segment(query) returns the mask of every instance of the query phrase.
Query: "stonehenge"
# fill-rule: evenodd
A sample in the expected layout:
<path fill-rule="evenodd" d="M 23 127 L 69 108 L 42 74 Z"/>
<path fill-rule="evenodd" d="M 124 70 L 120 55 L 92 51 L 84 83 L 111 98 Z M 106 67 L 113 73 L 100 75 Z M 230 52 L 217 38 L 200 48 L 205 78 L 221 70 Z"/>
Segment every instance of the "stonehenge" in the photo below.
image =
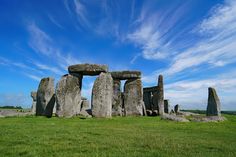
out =
<path fill-rule="evenodd" d="M 48 78 L 43 78 L 40 82 L 37 92 L 36 112 L 36 115 L 39 116 L 44 116 L 51 117 L 53 112 L 53 110 L 55 103 L 55 97 L 54 82 L 54 78 L 46 77 Z"/>
<path fill-rule="evenodd" d="M 169 99 L 164 99 L 164 83 L 163 76 L 159 75 L 156 86 L 147 87 L 143 87 L 140 71 L 109 71 L 107 65 L 91 64 L 76 64 L 68 67 L 68 74 L 63 75 L 57 83 L 54 89 L 54 79 L 49 77 L 42 79 L 39 84 L 37 92 L 31 92 L 32 102 L 32 107 L 31 112 L 32 114 L 36 113 L 36 116 L 42 116 L 51 117 L 54 113 L 58 117 L 63 117 L 68 118 L 76 116 L 103 118 L 110 118 L 114 116 L 160 116 L 162 119 L 183 122 L 189 121 L 186 116 L 191 115 L 193 121 L 215 121 L 213 120 L 222 121 L 220 110 L 221 106 L 219 98 L 216 93 L 215 89 L 210 87 L 209 89 L 207 110 L 206 114 L 207 118 L 197 118 L 200 115 L 189 112 L 180 111 L 178 104 L 174 106 L 174 109 L 170 109 Z M 84 75 L 92 76 L 96 76 L 96 80 L 94 82 L 91 95 L 91 100 L 86 98 L 81 96 L 83 77 Z M 120 82 L 124 80 L 124 85 Z M 92 105 L 90 107 L 90 100 Z"/>
<path fill-rule="evenodd" d="M 72 117 L 76 115 L 80 112 L 81 95 L 80 86 L 80 81 L 78 78 L 78 77 L 68 74 L 66 75 L 64 75 L 57 84 L 56 89 L 56 116 L 61 117 Z"/>
<path fill-rule="evenodd" d="M 95 117 L 111 117 L 112 115 L 112 107 L 113 89 L 113 80 L 110 73 L 104 73 L 102 72 L 97 78 L 94 83 L 92 91 L 92 115 Z"/>
<path fill-rule="evenodd" d="M 161 75 L 159 75 L 158 80 L 158 85 L 156 86 L 143 88 L 143 100 L 146 108 L 147 114 L 148 115 L 156 116 L 159 115 L 163 115 L 165 113 L 164 110 L 164 99 L 163 76 Z"/>
<path fill-rule="evenodd" d="M 221 104 L 218 96 L 215 89 L 211 87 L 209 87 L 208 90 L 208 101 L 206 115 L 209 116 L 220 116 L 221 114 Z"/>

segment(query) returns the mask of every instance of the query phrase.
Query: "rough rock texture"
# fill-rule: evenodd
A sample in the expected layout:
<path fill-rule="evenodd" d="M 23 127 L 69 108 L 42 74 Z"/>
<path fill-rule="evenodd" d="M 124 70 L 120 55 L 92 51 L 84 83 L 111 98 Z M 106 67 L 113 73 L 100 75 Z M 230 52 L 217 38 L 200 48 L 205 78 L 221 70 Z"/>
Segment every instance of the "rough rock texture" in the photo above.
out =
<path fill-rule="evenodd" d="M 0 110 L 0 118 L 9 117 L 22 117 L 30 115 L 32 115 L 32 112 L 26 111 L 27 112 L 20 110 L 14 110 L 8 109 L 10 110 L 6 109 L 3 109 L 5 110 Z"/>
<path fill-rule="evenodd" d="M 201 114 L 199 114 L 190 112 L 186 112 L 180 111 L 182 112 L 178 112 L 178 115 L 189 116 L 196 116 Z"/>
<path fill-rule="evenodd" d="M 153 107 L 152 105 L 152 110 L 154 110 L 158 111 L 159 110 L 158 103 L 158 91 L 156 91 L 152 93 L 152 103 Z M 158 114 L 158 113 L 157 112 L 157 114 Z"/>
<path fill-rule="evenodd" d="M 78 73 L 84 75 L 89 75 L 91 76 L 98 75 L 102 72 L 108 72 L 108 67 L 107 65 L 91 64 L 75 64 L 77 65 L 72 65 L 68 67 L 68 70 L 70 74 L 73 74 Z"/>
<path fill-rule="evenodd" d="M 164 100 L 164 113 L 169 113 L 169 100 Z"/>
<path fill-rule="evenodd" d="M 125 80 L 130 79 L 134 79 L 141 78 L 141 72 L 139 71 L 112 71 L 114 72 L 110 72 L 113 79 Z"/>
<path fill-rule="evenodd" d="M 121 116 L 123 115 L 122 110 L 122 105 L 123 99 L 122 101 L 121 85 L 121 81 L 116 79 L 114 79 L 113 82 L 113 94 L 112 109 L 112 116 Z"/>
<path fill-rule="evenodd" d="M 200 116 L 194 116 L 189 120 L 197 122 L 217 122 L 224 121 L 227 119 L 225 117 L 219 116 L 208 116 L 204 117 Z"/>
<path fill-rule="evenodd" d="M 36 113 L 36 109 L 37 97 L 37 92 L 32 91 L 31 93 L 32 101 L 32 105 L 31 110 L 32 114 L 35 114 Z"/>
<path fill-rule="evenodd" d="M 78 77 L 71 75 L 64 75 L 57 84 L 56 89 L 56 101 L 57 105 L 56 110 L 56 116 L 61 117 L 71 117 L 75 116 L 80 112 L 81 104 L 81 98 L 80 81 Z"/>
<path fill-rule="evenodd" d="M 168 120 L 170 120 L 180 122 L 189 122 L 189 120 L 183 117 L 181 117 L 174 115 L 167 114 L 163 114 L 162 116 L 161 114 L 161 119 Z"/>
<path fill-rule="evenodd" d="M 174 111 L 177 115 L 180 111 L 180 107 L 179 104 L 178 104 L 174 106 Z"/>
<path fill-rule="evenodd" d="M 143 99 L 145 106 L 147 110 L 152 110 L 153 106 L 152 97 L 152 93 L 150 92 L 146 92 L 144 91 L 143 95 Z"/>
<path fill-rule="evenodd" d="M 95 117 L 111 117 L 112 113 L 112 108 L 113 90 L 113 80 L 110 73 L 101 73 L 97 79 L 95 80 L 92 91 L 92 115 Z"/>
<path fill-rule="evenodd" d="M 163 115 L 164 113 L 164 89 L 163 76 L 161 75 L 159 75 L 158 80 L 158 107 L 159 115 Z"/>
<path fill-rule="evenodd" d="M 220 116 L 221 114 L 221 104 L 218 96 L 215 89 L 210 87 L 208 89 L 208 102 L 206 114 L 208 116 Z"/>
<path fill-rule="evenodd" d="M 37 93 L 36 113 L 37 116 L 45 116 L 50 117 L 52 116 L 53 108 L 55 104 L 54 84 L 54 78 L 49 78 L 43 78 L 40 82 Z"/>
<path fill-rule="evenodd" d="M 125 82 L 124 91 L 124 111 L 126 116 L 135 115 L 143 115 L 143 91 L 141 79 L 130 79 Z"/>

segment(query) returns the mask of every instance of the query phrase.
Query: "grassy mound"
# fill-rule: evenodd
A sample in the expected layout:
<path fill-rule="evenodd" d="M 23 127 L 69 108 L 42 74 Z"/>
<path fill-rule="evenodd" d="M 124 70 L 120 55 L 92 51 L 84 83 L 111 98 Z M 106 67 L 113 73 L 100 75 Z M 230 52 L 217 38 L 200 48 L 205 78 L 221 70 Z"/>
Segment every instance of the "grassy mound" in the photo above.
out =
<path fill-rule="evenodd" d="M 57 157 L 72 156 L 80 157 L 85 156 L 103 157 L 108 156 L 134 156 L 141 157 L 148 156 L 153 157 L 162 156 L 177 156 L 181 157 L 198 156 L 215 156 L 236 156 L 236 116 L 226 115 L 228 120 L 224 122 L 214 123 L 200 123 L 196 122 L 182 123 L 162 120 L 158 117 L 120 117 L 109 119 L 86 119 L 74 118 L 70 119 L 56 118 L 33 117 L 5 118 L 0 118 L 0 156 L 36 156 L 40 157 L 45 156 L 53 156 Z"/>

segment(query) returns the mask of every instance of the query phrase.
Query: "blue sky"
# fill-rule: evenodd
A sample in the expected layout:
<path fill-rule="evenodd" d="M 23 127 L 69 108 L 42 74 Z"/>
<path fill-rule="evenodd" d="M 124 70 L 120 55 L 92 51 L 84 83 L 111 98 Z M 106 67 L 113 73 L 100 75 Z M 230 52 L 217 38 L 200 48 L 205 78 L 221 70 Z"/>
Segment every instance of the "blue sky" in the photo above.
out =
<path fill-rule="evenodd" d="M 0 105 L 16 105 L 20 104 L 29 108 L 31 104 L 30 91 L 37 90 L 38 84 L 41 78 L 51 76 L 58 82 L 61 75 L 66 74 L 68 65 L 79 63 L 93 63 L 108 64 L 110 70 L 142 70 L 144 86 L 153 86 L 157 84 L 157 76 L 163 73 L 165 84 L 165 98 L 170 99 L 171 105 L 180 104 L 182 108 L 190 109 L 205 109 L 207 102 L 207 90 L 209 86 L 215 87 L 222 102 L 222 110 L 236 110 L 236 15 L 236 0 L 150 0 L 146 1 L 138 0 L 37 0 L 0 0 Z M 84 77 L 82 95 L 89 97 L 95 77 Z"/>

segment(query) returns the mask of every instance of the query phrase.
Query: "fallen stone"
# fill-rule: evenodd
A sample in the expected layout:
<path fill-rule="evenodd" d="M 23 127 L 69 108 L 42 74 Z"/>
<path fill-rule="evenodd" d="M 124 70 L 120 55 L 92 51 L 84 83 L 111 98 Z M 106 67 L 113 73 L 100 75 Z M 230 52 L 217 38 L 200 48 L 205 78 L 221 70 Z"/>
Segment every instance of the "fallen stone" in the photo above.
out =
<path fill-rule="evenodd" d="M 194 116 L 190 118 L 191 121 L 200 122 L 219 122 L 227 120 L 225 117 L 221 116 L 203 116 L 205 117 L 201 116 Z"/>
<path fill-rule="evenodd" d="M 162 116 L 161 114 L 161 119 L 174 121 L 181 122 L 189 122 L 189 120 L 183 117 L 181 117 L 174 115 L 167 114 L 163 114 Z"/>
<path fill-rule="evenodd" d="M 123 102 L 122 98 L 121 87 L 121 81 L 116 79 L 114 79 L 113 82 L 113 94 L 112 109 L 112 116 L 122 116 L 122 102 Z"/>
<path fill-rule="evenodd" d="M 111 117 L 112 115 L 112 108 L 113 90 L 113 80 L 110 73 L 101 73 L 97 78 L 94 83 L 92 91 L 92 115 L 95 117 Z"/>
<path fill-rule="evenodd" d="M 124 106 L 125 116 L 130 116 L 134 115 L 138 116 L 139 115 L 143 115 L 143 91 L 141 79 L 131 79 L 126 81 L 124 87 Z"/>
<path fill-rule="evenodd" d="M 79 78 L 75 76 L 68 74 L 69 75 L 64 75 L 57 84 L 56 89 L 56 101 L 57 105 L 56 110 L 56 116 L 61 117 L 65 117 L 69 118 L 75 116 L 80 112 L 81 104 L 81 99 L 80 82 Z"/>
<path fill-rule="evenodd" d="M 68 70 L 70 74 L 73 74 L 78 73 L 84 75 L 89 75 L 91 76 L 98 75 L 102 72 L 108 72 L 108 67 L 107 65 L 93 64 L 75 64 L 77 65 L 72 65 L 68 67 Z"/>
<path fill-rule="evenodd" d="M 208 102 L 206 114 L 208 116 L 220 116 L 221 114 L 221 104 L 218 96 L 215 89 L 211 87 L 209 87 L 208 90 Z"/>
<path fill-rule="evenodd" d="M 110 72 L 113 79 L 125 80 L 130 79 L 134 79 L 141 78 L 141 72 L 139 71 L 112 71 L 114 72 Z"/>
<path fill-rule="evenodd" d="M 40 82 L 37 93 L 36 113 L 36 116 L 45 116 L 50 117 L 52 116 L 53 108 L 55 104 L 54 84 L 54 78 L 53 78 L 47 77 L 49 78 L 43 78 Z"/>
<path fill-rule="evenodd" d="M 146 114 L 149 116 L 152 116 L 152 110 L 146 110 Z"/>
<path fill-rule="evenodd" d="M 201 115 L 199 114 L 190 112 L 186 112 L 180 111 L 179 110 L 178 115 L 188 116 L 192 116 Z"/>

